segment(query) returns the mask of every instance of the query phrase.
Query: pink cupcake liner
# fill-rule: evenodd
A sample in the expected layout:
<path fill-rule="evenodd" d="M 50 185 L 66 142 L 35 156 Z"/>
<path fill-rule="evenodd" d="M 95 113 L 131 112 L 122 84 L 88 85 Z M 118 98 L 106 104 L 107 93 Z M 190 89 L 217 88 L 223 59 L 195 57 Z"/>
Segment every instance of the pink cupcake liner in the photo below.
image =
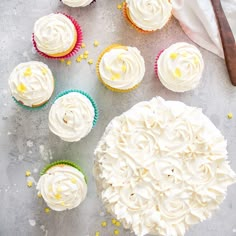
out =
<path fill-rule="evenodd" d="M 154 66 L 154 70 L 157 77 L 159 78 L 158 73 L 158 60 L 161 54 L 163 53 L 164 49 L 160 51 L 156 57 Z"/>
<path fill-rule="evenodd" d="M 83 36 L 82 31 L 80 26 L 75 19 L 68 15 L 63 13 L 61 13 L 70 19 L 74 25 L 77 33 L 77 40 L 75 45 L 71 52 L 64 56 L 58 57 L 53 57 L 42 52 L 37 48 L 36 42 L 34 38 L 34 32 L 32 35 L 32 39 L 33 45 L 37 52 L 42 56 L 46 58 L 55 59 L 57 59 L 56 60 L 69 58 L 75 55 L 81 47 L 83 39 Z"/>

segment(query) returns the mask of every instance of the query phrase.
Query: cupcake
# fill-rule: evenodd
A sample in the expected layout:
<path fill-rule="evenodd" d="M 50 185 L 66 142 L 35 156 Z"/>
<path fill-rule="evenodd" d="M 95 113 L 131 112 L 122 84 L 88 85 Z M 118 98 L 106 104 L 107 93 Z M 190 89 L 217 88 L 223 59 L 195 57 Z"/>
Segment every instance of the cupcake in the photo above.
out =
<path fill-rule="evenodd" d="M 124 16 L 131 24 L 133 26 L 139 31 L 144 32 L 150 32 L 162 29 L 167 23 L 169 20 L 172 14 L 172 5 L 170 1 L 168 0 L 126 0 L 123 6 L 124 6 L 123 10 Z"/>
<path fill-rule="evenodd" d="M 161 82 L 165 87 L 175 92 L 183 92 L 191 90 L 197 87 L 201 79 L 204 67 L 204 62 L 201 54 L 199 50 L 193 45 L 184 42 L 180 42 L 172 45 L 166 49 L 160 52 L 156 59 L 155 66 L 155 71 Z"/>
<path fill-rule="evenodd" d="M 124 227 L 129 229 L 139 236 L 150 235 L 167 236 L 183 236 L 191 226 L 210 218 L 226 197 L 227 187 L 236 182 L 236 174 L 230 167 L 226 149 L 227 143 L 223 136 L 211 121 L 203 114 L 201 109 L 188 106 L 181 102 L 175 101 L 166 101 L 160 97 L 155 97 L 149 101 L 140 102 L 127 111 L 113 119 L 107 127 L 95 150 L 94 174 L 99 195 L 107 211 L 122 223 Z"/>
<path fill-rule="evenodd" d="M 100 81 L 109 89 L 113 91 L 120 92 L 127 92 L 132 90 L 138 86 L 143 79 L 145 72 L 145 65 L 144 60 L 140 53 L 140 52 L 137 48 L 133 47 L 118 45 L 112 45 L 105 49 L 101 54 L 97 62 L 97 74 Z"/>
<path fill-rule="evenodd" d="M 47 103 L 47 102 L 51 97 L 53 93 L 54 89 L 54 79 L 51 71 L 47 65 L 41 62 L 35 61 L 30 61 L 25 63 L 21 63 L 15 67 L 10 76 L 8 81 L 11 93 L 15 101 L 19 104 L 23 105 L 24 107 L 28 107 L 33 108 L 40 107 Z"/>
<path fill-rule="evenodd" d="M 33 42 L 34 45 L 39 54 L 48 58 L 52 58 L 57 59 L 67 58 L 73 56 L 78 50 L 81 46 L 82 42 L 82 32 L 80 27 L 76 21 L 71 17 L 64 14 L 58 13 L 53 13 L 40 18 L 36 21 L 34 25 Z"/>
<path fill-rule="evenodd" d="M 90 96 L 84 92 L 79 90 L 68 90 L 58 95 L 55 101 L 51 107 L 49 114 L 49 128 L 51 132 L 60 137 L 63 141 L 72 142 L 76 142 L 80 140 L 89 134 L 93 127 L 96 123 L 98 118 L 98 110 L 96 104 Z"/>
<path fill-rule="evenodd" d="M 63 3 L 68 6 L 73 7 L 83 7 L 87 6 L 96 1 L 97 0 L 62 0 Z"/>
<path fill-rule="evenodd" d="M 85 198 L 87 193 L 87 186 L 86 179 L 79 166 L 69 161 L 58 161 L 49 165 L 42 171 L 41 176 L 37 184 L 38 195 L 41 195 L 44 200 L 51 209 L 57 211 L 62 211 L 72 209 L 80 205 Z"/>

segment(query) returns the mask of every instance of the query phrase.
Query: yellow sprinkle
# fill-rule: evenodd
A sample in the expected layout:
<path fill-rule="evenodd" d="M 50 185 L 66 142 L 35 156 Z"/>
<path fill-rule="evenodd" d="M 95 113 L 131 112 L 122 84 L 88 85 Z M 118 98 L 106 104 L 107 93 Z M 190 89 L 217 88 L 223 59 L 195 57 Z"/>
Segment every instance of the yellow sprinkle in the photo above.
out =
<path fill-rule="evenodd" d="M 176 53 L 171 53 L 170 56 L 170 58 L 174 60 L 175 59 L 177 58 L 178 54 Z"/>
<path fill-rule="evenodd" d="M 82 59 L 84 58 L 84 57 L 82 53 L 81 55 L 78 56 Z"/>
<path fill-rule="evenodd" d="M 120 9 L 118 10 L 122 9 L 122 5 L 120 4 L 118 4 L 117 7 L 117 9 Z"/>
<path fill-rule="evenodd" d="M 33 186 L 33 182 L 31 181 L 27 181 L 27 185 L 28 187 L 32 187 Z"/>
<path fill-rule="evenodd" d="M 125 1 L 121 4 L 124 6 L 125 6 Z"/>
<path fill-rule="evenodd" d="M 17 90 L 20 92 L 24 93 L 26 90 L 26 86 L 22 83 L 21 83 L 17 86 Z"/>
<path fill-rule="evenodd" d="M 76 62 L 79 62 L 77 63 L 81 62 L 82 59 L 79 57 L 77 57 L 76 60 Z"/>
<path fill-rule="evenodd" d="M 90 53 L 86 50 L 84 53 L 84 55 L 88 55 Z"/>
<path fill-rule="evenodd" d="M 114 224 L 118 227 L 120 227 L 121 223 L 118 221 Z"/>
<path fill-rule="evenodd" d="M 69 64 L 70 66 L 72 62 L 69 60 L 65 63 L 69 66 Z"/>
<path fill-rule="evenodd" d="M 74 185 L 75 184 L 77 183 L 77 180 L 74 178 L 72 178 L 71 181 Z"/>
<path fill-rule="evenodd" d="M 121 75 L 117 73 L 113 73 L 112 78 L 111 76 L 111 80 L 114 80 L 112 81 L 117 80 L 121 77 Z"/>
<path fill-rule="evenodd" d="M 196 55 L 194 58 L 194 64 L 197 64 L 195 65 L 199 64 L 199 59 Z"/>
<path fill-rule="evenodd" d="M 63 206 L 65 206 L 65 203 L 63 202 L 59 203 Z"/>
<path fill-rule="evenodd" d="M 114 235 L 119 235 L 119 230 L 117 229 L 114 230 Z"/>
<path fill-rule="evenodd" d="M 104 220 L 101 224 L 102 227 L 106 227 L 107 226 L 107 222 L 105 221 Z"/>
<path fill-rule="evenodd" d="M 100 236 L 100 232 L 98 231 L 96 231 L 95 234 L 95 236 Z"/>
<path fill-rule="evenodd" d="M 25 177 L 26 175 L 27 177 L 31 175 L 31 172 L 27 170 L 25 173 Z"/>
<path fill-rule="evenodd" d="M 88 62 L 88 64 L 93 64 L 93 59 L 89 59 Z"/>
<path fill-rule="evenodd" d="M 32 74 L 31 68 L 27 68 L 24 72 L 24 76 L 26 77 L 27 76 L 31 76 Z"/>
<path fill-rule="evenodd" d="M 113 218 L 112 220 L 112 224 L 116 224 L 117 220 L 116 222 L 116 219 Z"/>
<path fill-rule="evenodd" d="M 178 68 L 177 67 L 174 73 L 174 76 L 178 78 L 180 78 L 182 75 L 181 70 Z"/>
<path fill-rule="evenodd" d="M 64 59 L 60 59 L 60 63 L 61 61 L 62 63 L 66 61 Z"/>
<path fill-rule="evenodd" d="M 86 44 L 84 43 L 82 43 L 81 48 L 85 48 L 86 46 Z"/>
<path fill-rule="evenodd" d="M 88 58 L 88 55 L 83 55 L 83 58 L 86 59 Z"/>
<path fill-rule="evenodd" d="M 122 65 L 122 71 L 125 72 L 126 72 L 127 68 L 126 65 Z"/>
<path fill-rule="evenodd" d="M 41 198 L 42 196 L 42 195 L 39 191 L 37 194 L 38 198 Z"/>
<path fill-rule="evenodd" d="M 233 114 L 231 113 L 232 112 L 228 113 L 227 117 L 229 118 L 227 119 L 232 119 L 233 118 Z"/>
<path fill-rule="evenodd" d="M 45 213 L 49 213 L 50 211 L 50 209 L 48 208 L 46 208 L 44 209 Z"/>
<path fill-rule="evenodd" d="M 94 42 L 94 46 L 96 47 L 100 44 L 99 43 L 96 39 Z"/>
<path fill-rule="evenodd" d="M 47 74 L 47 70 L 44 68 L 42 68 L 41 71 L 43 75 L 46 75 Z"/>
<path fill-rule="evenodd" d="M 57 200 L 61 199 L 61 194 L 57 193 L 56 195 L 55 193 L 55 197 Z"/>

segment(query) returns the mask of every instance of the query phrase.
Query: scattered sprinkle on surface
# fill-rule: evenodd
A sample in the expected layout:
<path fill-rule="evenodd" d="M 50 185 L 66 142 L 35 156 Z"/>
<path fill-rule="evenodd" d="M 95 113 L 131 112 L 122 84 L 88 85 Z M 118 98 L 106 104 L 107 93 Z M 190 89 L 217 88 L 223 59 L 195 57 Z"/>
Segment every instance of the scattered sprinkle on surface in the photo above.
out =
<path fill-rule="evenodd" d="M 41 198 L 42 196 L 42 195 L 39 191 L 37 194 L 38 198 Z"/>
<path fill-rule="evenodd" d="M 29 188 L 33 186 L 33 182 L 31 181 L 27 181 L 27 185 Z"/>
<path fill-rule="evenodd" d="M 66 63 L 69 67 L 72 63 L 69 59 Z"/>
<path fill-rule="evenodd" d="M 82 43 L 81 48 L 85 48 L 86 46 L 86 44 L 84 43 Z"/>
<path fill-rule="evenodd" d="M 232 112 L 228 113 L 227 117 L 229 118 L 227 119 L 232 119 L 233 118 L 233 114 L 231 113 Z"/>
<path fill-rule="evenodd" d="M 117 220 L 116 222 L 116 219 L 113 218 L 112 220 L 112 224 L 116 224 Z"/>
<path fill-rule="evenodd" d="M 114 235 L 119 235 L 119 230 L 117 229 L 114 230 Z"/>
<path fill-rule="evenodd" d="M 36 221 L 32 219 L 29 219 L 29 223 L 31 226 L 35 226 L 36 225 Z"/>
<path fill-rule="evenodd" d="M 93 64 L 93 59 L 89 59 L 88 62 L 88 64 L 91 64 L 89 65 Z"/>
<path fill-rule="evenodd" d="M 118 227 L 120 227 L 121 223 L 118 221 L 116 221 L 115 225 Z"/>
<path fill-rule="evenodd" d="M 122 8 L 122 4 L 118 4 L 117 7 L 117 9 L 121 10 Z"/>
<path fill-rule="evenodd" d="M 100 236 L 100 232 L 98 231 L 96 231 L 95 234 L 95 236 Z"/>
<path fill-rule="evenodd" d="M 104 227 L 108 226 L 107 225 L 107 223 L 108 222 L 105 221 L 101 222 L 101 226 Z"/>
<path fill-rule="evenodd" d="M 25 173 L 25 177 L 26 175 L 27 177 L 31 175 L 31 173 L 28 169 Z"/>
<path fill-rule="evenodd" d="M 45 208 L 44 212 L 45 210 L 45 213 L 49 213 L 51 210 L 49 208 Z"/>
<path fill-rule="evenodd" d="M 60 59 L 60 63 L 61 61 L 62 63 L 66 61 L 64 59 Z"/>
<path fill-rule="evenodd" d="M 99 43 L 96 39 L 94 42 L 94 46 L 96 47 L 99 46 Z"/>

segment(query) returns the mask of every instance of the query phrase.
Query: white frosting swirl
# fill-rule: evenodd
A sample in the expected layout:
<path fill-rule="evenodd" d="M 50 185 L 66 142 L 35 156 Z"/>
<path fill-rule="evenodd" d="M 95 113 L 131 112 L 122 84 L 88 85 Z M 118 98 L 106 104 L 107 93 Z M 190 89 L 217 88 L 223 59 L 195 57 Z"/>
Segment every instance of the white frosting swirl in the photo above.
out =
<path fill-rule="evenodd" d="M 107 128 L 95 151 L 95 157 L 94 174 L 99 192 L 106 209 L 122 222 L 125 227 L 133 230 L 137 236 L 142 236 L 147 234 L 168 236 L 179 236 L 184 235 L 189 226 L 200 222 L 210 217 L 212 213 L 224 199 L 228 186 L 236 181 L 236 175 L 230 167 L 227 160 L 226 142 L 220 132 L 202 112 L 201 109 L 187 106 L 181 102 L 165 101 L 159 97 L 155 97 L 151 101 L 139 103 L 120 116 L 113 119 Z"/>
<path fill-rule="evenodd" d="M 101 78 L 105 84 L 113 88 L 122 90 L 126 90 L 132 88 L 141 82 L 144 76 L 145 72 L 145 65 L 144 60 L 140 53 L 138 49 L 134 47 L 126 47 L 120 46 L 122 47 L 113 48 L 109 51 L 104 54 L 99 64 L 99 71 Z"/>
<path fill-rule="evenodd" d="M 60 13 L 55 13 L 57 14 L 52 13 L 52 14 L 47 15 L 38 19 L 35 23 L 34 26 L 34 39 L 36 43 L 37 47 L 40 51 L 49 55 L 58 54 L 58 53 L 62 53 L 68 50 L 72 47 L 75 40 L 76 34 L 75 26 L 74 25 L 70 19 L 64 15 Z"/>
<path fill-rule="evenodd" d="M 84 7 L 88 5 L 93 1 L 95 0 L 62 0 L 63 3 L 71 7 Z"/>
<path fill-rule="evenodd" d="M 198 85 L 203 73 L 204 66 L 204 62 L 201 54 L 199 50 L 193 45 L 183 42 L 179 42 L 181 43 L 176 43 L 172 45 L 168 48 L 163 51 L 160 56 L 157 62 L 158 68 L 158 76 L 163 85 L 167 88 L 175 92 L 183 92 L 194 89 Z"/>
<path fill-rule="evenodd" d="M 172 5 L 169 0 L 126 0 L 127 5 L 128 9 L 128 14 L 131 20 L 135 25 L 144 30 L 149 31 L 154 31 L 162 28 L 168 21 L 171 16 L 172 9 Z"/>
<path fill-rule="evenodd" d="M 37 189 L 42 196 L 45 201 L 50 208 L 56 211 L 62 211 L 67 209 L 71 209 L 76 207 L 85 199 L 87 192 L 87 186 L 84 175 L 80 171 L 73 167 L 68 165 L 57 165 L 59 166 L 54 166 L 48 170 L 45 174 L 41 176 L 37 185 Z"/>
<path fill-rule="evenodd" d="M 93 126 L 93 122 L 95 114 L 94 108 L 90 101 L 87 97 L 83 95 L 78 92 L 71 92 L 65 95 L 64 95 L 56 100 L 52 106 L 49 113 L 49 127 L 52 132 L 63 140 L 69 142 L 74 142 L 78 141 L 87 135 L 91 130 Z"/>
<path fill-rule="evenodd" d="M 29 61 L 31 62 L 21 63 L 16 66 L 10 75 L 8 83 L 13 97 L 18 101 L 22 103 L 23 105 L 31 107 L 41 105 L 48 101 L 52 95 L 54 88 L 54 79 L 51 71 L 46 64 L 36 61 Z"/>

